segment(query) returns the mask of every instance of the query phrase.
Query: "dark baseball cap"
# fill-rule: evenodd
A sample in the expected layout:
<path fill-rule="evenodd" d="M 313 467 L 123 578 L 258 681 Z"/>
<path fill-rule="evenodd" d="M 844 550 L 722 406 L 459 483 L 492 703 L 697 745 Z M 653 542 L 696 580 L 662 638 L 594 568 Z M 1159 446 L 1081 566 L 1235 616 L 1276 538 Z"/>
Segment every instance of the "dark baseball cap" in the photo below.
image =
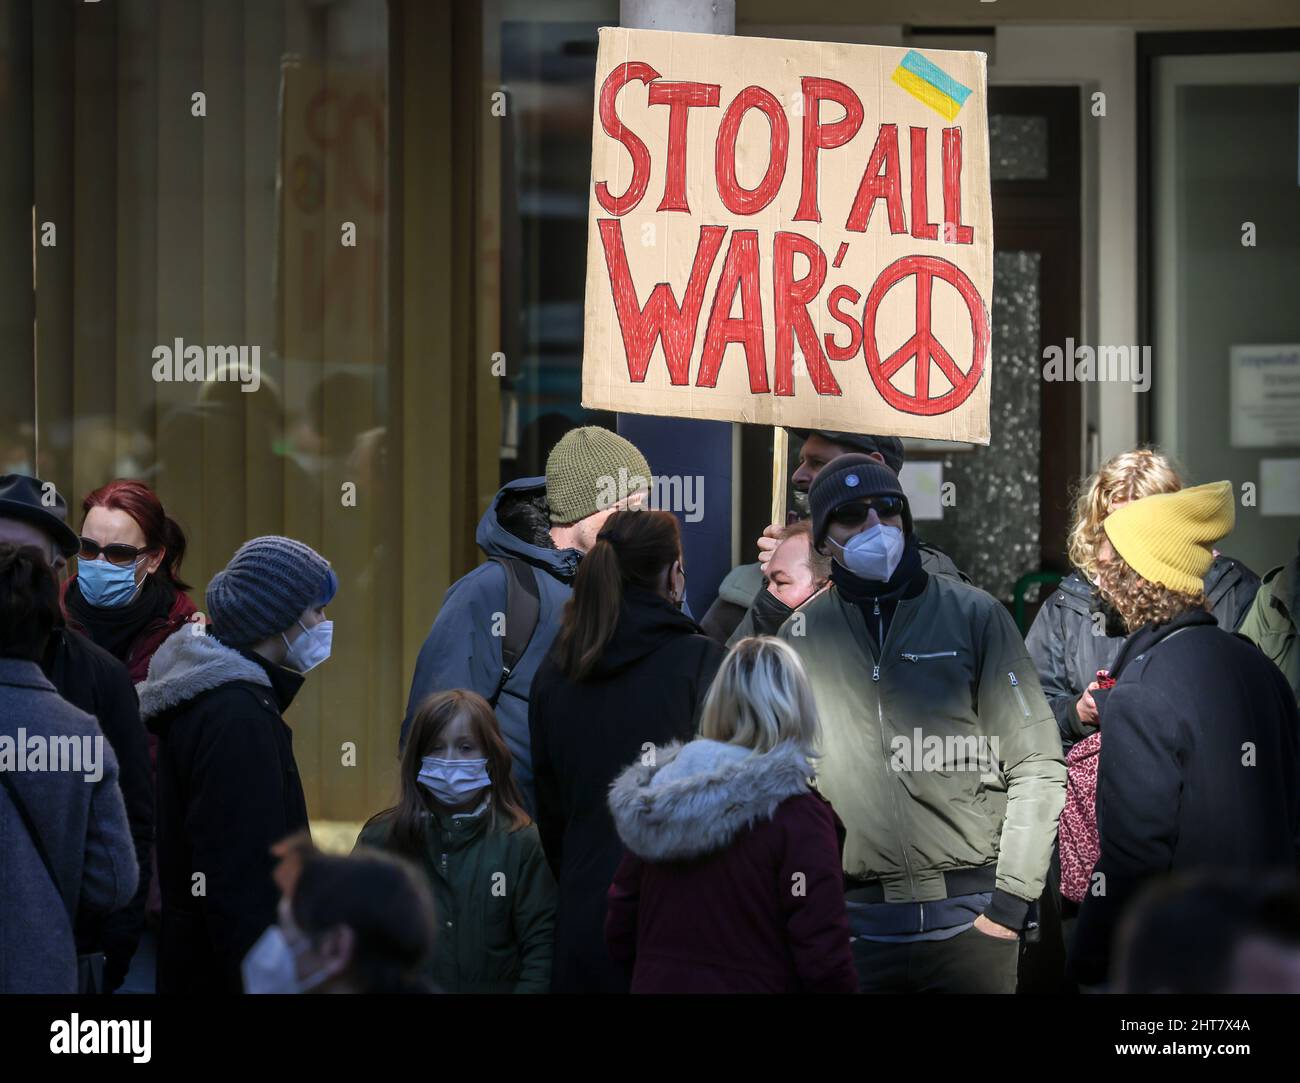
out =
<path fill-rule="evenodd" d="M 844 432 L 840 431 L 787 428 L 787 431 L 806 440 L 810 434 L 815 434 L 831 442 L 864 454 L 878 454 L 882 456 L 886 465 L 897 475 L 900 471 L 905 459 L 903 443 L 899 437 Z"/>
<path fill-rule="evenodd" d="M 40 529 L 49 535 L 58 549 L 67 557 L 75 556 L 80 547 L 80 537 L 67 524 L 67 506 L 63 498 L 52 485 L 30 476 L 18 474 L 0 475 L 0 517 L 23 521 Z"/>

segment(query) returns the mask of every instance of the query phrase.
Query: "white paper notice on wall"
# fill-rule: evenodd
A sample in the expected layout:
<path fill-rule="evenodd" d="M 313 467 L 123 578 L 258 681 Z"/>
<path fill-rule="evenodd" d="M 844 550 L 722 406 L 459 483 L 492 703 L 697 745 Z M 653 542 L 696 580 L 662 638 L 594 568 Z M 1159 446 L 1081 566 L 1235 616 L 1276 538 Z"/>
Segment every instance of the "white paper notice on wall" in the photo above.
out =
<path fill-rule="evenodd" d="M 901 468 L 899 479 L 907 496 L 913 520 L 943 520 L 942 488 L 943 484 L 943 463 L 934 461 L 907 462 Z"/>
<path fill-rule="evenodd" d="M 1231 413 L 1231 446 L 1236 448 L 1300 446 L 1300 344 L 1278 345 L 1237 345 L 1230 347 Z"/>
<path fill-rule="evenodd" d="M 1300 458 L 1260 459 L 1260 513 L 1264 516 L 1300 516 Z"/>

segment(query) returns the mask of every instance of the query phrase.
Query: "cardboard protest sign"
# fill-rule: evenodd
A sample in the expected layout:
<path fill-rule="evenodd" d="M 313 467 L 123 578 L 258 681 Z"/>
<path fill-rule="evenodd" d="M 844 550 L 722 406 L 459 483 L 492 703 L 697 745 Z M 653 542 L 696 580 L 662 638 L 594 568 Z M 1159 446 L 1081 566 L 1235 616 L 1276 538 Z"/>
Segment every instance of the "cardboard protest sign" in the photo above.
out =
<path fill-rule="evenodd" d="M 599 31 L 585 311 L 583 405 L 588 408 L 988 443 L 992 245 L 985 59 L 980 53 L 813 43 L 608 28 Z"/>

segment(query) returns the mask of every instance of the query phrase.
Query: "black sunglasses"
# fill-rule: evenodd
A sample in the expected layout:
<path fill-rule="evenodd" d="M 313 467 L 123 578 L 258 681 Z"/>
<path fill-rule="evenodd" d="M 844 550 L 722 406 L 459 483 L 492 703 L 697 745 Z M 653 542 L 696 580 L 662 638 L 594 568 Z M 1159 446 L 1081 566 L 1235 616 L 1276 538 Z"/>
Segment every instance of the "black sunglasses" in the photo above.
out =
<path fill-rule="evenodd" d="M 142 549 L 122 543 L 112 543 L 104 546 L 84 536 L 80 538 L 79 558 L 89 561 L 95 560 L 102 554 L 110 564 L 121 566 L 134 563 L 140 555 L 148 551 L 147 547 Z"/>
<path fill-rule="evenodd" d="M 894 496 L 883 496 L 841 505 L 831 512 L 830 520 L 837 524 L 847 526 L 858 526 L 866 521 L 870 510 L 874 508 L 879 519 L 884 519 L 900 515 L 903 509 L 904 504 L 902 499 Z"/>

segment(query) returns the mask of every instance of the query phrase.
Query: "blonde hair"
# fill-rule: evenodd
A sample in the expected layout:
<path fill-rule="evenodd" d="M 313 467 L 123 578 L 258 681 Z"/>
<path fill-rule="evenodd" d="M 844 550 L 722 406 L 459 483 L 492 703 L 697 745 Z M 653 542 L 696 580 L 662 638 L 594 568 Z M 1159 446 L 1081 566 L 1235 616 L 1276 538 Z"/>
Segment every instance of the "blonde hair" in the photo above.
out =
<path fill-rule="evenodd" d="M 1118 554 L 1099 567 L 1099 588 L 1101 593 L 1119 614 L 1127 631 L 1131 633 L 1148 624 L 1169 622 L 1186 611 L 1209 608 L 1203 590 L 1188 594 L 1145 579 Z"/>
<path fill-rule="evenodd" d="M 806 674 L 797 653 L 786 643 L 772 636 L 754 636 L 738 641 L 726 656 L 704 701 L 699 732 L 705 738 L 766 753 L 784 741 L 794 742 L 808 759 L 817 757 L 820 732 L 818 715 Z"/>
<path fill-rule="evenodd" d="M 1118 454 L 1107 461 L 1083 484 L 1076 499 L 1074 522 L 1068 538 L 1068 554 L 1071 564 L 1080 570 L 1091 583 L 1099 576 L 1098 554 L 1105 538 L 1102 522 L 1114 510 L 1116 501 L 1129 502 L 1160 493 L 1175 492 L 1183 488 L 1184 482 L 1177 468 L 1169 457 L 1153 449 L 1142 448 Z"/>

